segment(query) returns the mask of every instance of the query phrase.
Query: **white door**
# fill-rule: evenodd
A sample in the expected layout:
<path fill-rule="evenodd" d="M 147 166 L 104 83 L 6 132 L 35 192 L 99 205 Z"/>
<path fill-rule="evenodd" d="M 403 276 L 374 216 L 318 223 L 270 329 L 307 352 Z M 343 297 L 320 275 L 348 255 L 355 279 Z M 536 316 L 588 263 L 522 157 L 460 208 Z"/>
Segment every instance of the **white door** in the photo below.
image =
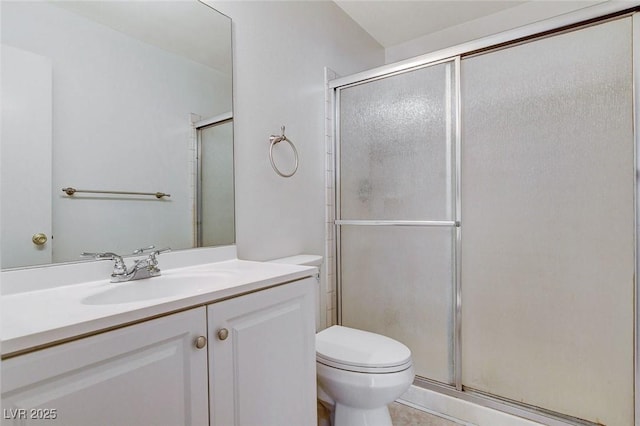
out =
<path fill-rule="evenodd" d="M 206 309 L 202 307 L 86 338 L 2 361 L 2 425 L 32 425 L 95 426 L 132 425 L 175 426 L 186 425 L 200 426 L 208 424 L 207 371 L 207 348 L 196 348 L 195 341 L 200 336 L 206 336 Z"/>
<path fill-rule="evenodd" d="M 1 72 L 2 118 L 0 152 L 0 192 L 2 199 L 0 216 L 1 220 L 1 267 L 5 268 L 50 263 L 52 258 L 51 227 L 52 131 L 52 68 L 50 59 L 2 44 Z M 48 240 L 41 245 L 34 243 L 33 235 L 43 233 Z"/>
<path fill-rule="evenodd" d="M 208 310 L 210 398 L 211 424 L 217 426 L 282 426 L 287 425 L 306 426 L 317 425 L 315 357 L 315 317 L 313 299 L 314 278 L 307 279 L 209 305 Z"/>

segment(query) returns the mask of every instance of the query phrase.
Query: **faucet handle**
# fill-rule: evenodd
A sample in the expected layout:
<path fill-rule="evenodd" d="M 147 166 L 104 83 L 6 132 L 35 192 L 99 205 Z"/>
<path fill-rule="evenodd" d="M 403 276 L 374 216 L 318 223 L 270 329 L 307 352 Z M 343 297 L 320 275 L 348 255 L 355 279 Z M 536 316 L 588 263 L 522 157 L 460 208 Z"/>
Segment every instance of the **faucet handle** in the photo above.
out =
<path fill-rule="evenodd" d="M 157 261 L 156 256 L 162 253 L 168 252 L 172 250 L 170 249 L 172 248 L 166 247 L 165 248 L 152 251 L 149 255 L 149 260 L 155 264 L 157 264 Z"/>
<path fill-rule="evenodd" d="M 165 253 L 171 251 L 171 249 L 170 247 L 166 247 L 161 249 L 155 250 L 152 252 L 151 252 L 149 256 L 153 258 L 158 255 L 162 253 Z"/>
<path fill-rule="evenodd" d="M 156 256 L 162 253 L 164 253 L 172 250 L 168 247 L 161 249 L 152 251 L 149 255 L 146 261 L 148 262 L 149 267 L 153 268 L 156 272 L 157 272 L 161 271 L 157 268 L 158 262 Z"/>
<path fill-rule="evenodd" d="M 81 257 L 91 257 L 95 259 L 103 259 L 116 260 L 122 257 L 114 253 L 110 252 L 99 253 L 83 252 L 82 254 L 81 252 Z"/>
<path fill-rule="evenodd" d="M 120 255 L 111 252 L 97 253 L 92 253 L 84 252 L 80 254 L 83 257 L 91 257 L 95 259 L 101 260 L 103 259 L 114 260 L 115 264 L 114 265 L 114 270 L 113 274 L 120 275 L 126 273 L 127 269 L 123 259 Z"/>
<path fill-rule="evenodd" d="M 136 255 L 141 254 L 148 251 L 152 250 L 156 247 L 153 245 L 151 245 L 145 248 L 140 248 L 133 251 L 133 254 Z"/>

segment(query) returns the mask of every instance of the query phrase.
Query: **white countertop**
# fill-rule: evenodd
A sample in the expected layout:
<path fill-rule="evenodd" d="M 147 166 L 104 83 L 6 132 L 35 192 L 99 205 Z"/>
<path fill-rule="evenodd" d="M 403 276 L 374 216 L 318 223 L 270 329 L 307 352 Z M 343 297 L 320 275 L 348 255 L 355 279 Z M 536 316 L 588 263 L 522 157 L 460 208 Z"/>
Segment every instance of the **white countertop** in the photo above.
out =
<path fill-rule="evenodd" d="M 314 275 L 318 270 L 313 267 L 276 263 L 245 261 L 236 259 L 181 268 L 163 270 L 160 277 L 122 283 L 111 283 L 107 279 L 5 295 L 1 296 L 0 333 L 2 356 L 97 332 L 163 314 L 206 304 L 289 281 L 297 280 Z M 123 303 L 111 303 L 109 296 L 117 294 L 122 290 L 132 290 L 122 286 L 151 286 L 155 283 L 161 286 L 179 284 L 182 279 L 188 280 L 190 276 L 198 280 L 197 286 L 189 286 L 189 292 L 162 297 L 147 298 L 143 297 Z"/>

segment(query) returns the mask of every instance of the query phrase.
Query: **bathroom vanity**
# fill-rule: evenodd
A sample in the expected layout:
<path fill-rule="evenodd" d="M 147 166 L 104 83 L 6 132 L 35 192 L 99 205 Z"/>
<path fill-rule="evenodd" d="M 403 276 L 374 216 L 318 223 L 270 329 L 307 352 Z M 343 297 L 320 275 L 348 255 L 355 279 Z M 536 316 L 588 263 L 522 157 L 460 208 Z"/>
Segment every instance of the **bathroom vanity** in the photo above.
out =
<path fill-rule="evenodd" d="M 302 266 L 232 260 L 167 270 L 161 277 L 116 284 L 103 280 L 9 294 L 2 297 L 2 390 L 3 424 L 35 424 L 47 419 L 47 424 L 74 425 L 251 425 L 316 424 L 315 348 L 314 300 L 316 269 Z"/>

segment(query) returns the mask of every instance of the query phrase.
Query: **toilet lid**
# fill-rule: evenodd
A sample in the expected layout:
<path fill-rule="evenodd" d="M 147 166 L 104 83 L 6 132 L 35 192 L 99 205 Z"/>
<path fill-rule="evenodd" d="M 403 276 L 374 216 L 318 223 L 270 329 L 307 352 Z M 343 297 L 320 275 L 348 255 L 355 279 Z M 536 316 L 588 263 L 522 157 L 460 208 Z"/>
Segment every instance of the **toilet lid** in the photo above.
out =
<path fill-rule="evenodd" d="M 317 361 L 330 366 L 352 371 L 381 372 L 387 372 L 400 371 L 407 368 L 411 365 L 411 351 L 403 344 L 386 336 L 341 326 L 333 326 L 320 332 L 316 336 L 316 353 Z"/>

